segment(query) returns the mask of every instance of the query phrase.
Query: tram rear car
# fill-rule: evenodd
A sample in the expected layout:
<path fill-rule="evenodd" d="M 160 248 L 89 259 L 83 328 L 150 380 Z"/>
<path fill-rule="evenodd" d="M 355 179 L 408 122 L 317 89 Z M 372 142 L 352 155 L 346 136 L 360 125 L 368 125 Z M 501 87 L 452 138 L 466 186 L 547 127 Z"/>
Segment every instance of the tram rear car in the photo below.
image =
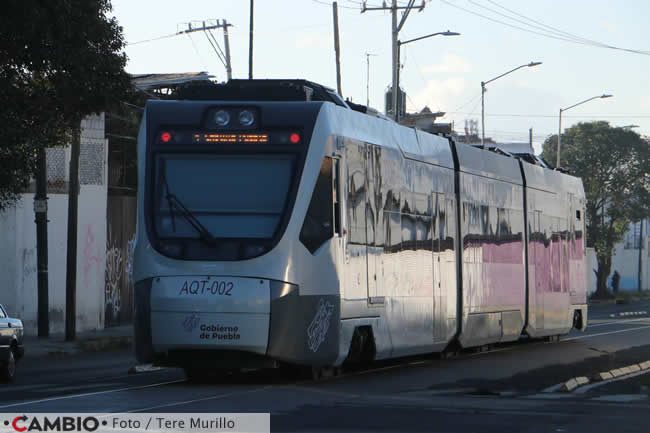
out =
<path fill-rule="evenodd" d="M 316 367 L 339 366 L 346 360 L 371 360 L 440 351 L 455 340 L 465 347 L 515 340 L 525 333 L 534 337 L 563 334 L 587 323 L 583 236 L 584 193 L 579 179 L 510 157 L 454 143 L 450 139 L 403 127 L 383 118 L 352 110 L 334 94 L 310 83 L 322 100 L 302 101 L 252 100 L 247 90 L 239 101 L 235 90 L 228 90 L 223 101 L 151 101 L 147 104 L 138 141 L 139 172 L 137 244 L 134 263 L 136 355 L 139 361 L 181 366 L 192 372 L 210 368 L 235 368 L 277 365 L 277 361 Z M 306 99 L 316 99 L 308 85 L 304 85 Z M 254 83 L 240 82 L 242 90 Z"/>

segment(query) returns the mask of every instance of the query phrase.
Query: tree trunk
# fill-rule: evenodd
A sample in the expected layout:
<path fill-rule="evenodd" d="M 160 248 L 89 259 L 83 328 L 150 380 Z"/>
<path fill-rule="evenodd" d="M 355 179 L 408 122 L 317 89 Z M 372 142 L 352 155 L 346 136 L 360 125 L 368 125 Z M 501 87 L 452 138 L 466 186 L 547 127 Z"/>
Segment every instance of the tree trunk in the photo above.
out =
<path fill-rule="evenodd" d="M 596 272 L 597 282 L 597 289 L 593 296 L 594 299 L 610 299 L 614 297 L 611 293 L 608 288 L 607 283 L 608 278 L 611 271 L 611 255 L 608 257 L 597 256 L 598 262 L 598 268 Z"/>

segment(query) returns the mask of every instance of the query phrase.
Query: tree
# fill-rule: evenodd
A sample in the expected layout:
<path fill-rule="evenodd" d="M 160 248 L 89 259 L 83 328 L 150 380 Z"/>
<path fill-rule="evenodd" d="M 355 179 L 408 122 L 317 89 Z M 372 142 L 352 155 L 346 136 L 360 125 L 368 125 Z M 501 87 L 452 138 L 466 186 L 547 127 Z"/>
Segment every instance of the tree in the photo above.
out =
<path fill-rule="evenodd" d="M 49 145 L 67 143 L 74 134 L 78 134 L 81 119 L 89 114 L 103 111 L 130 92 L 130 80 L 124 69 L 127 57 L 122 51 L 124 44 L 121 28 L 115 18 L 106 17 L 111 10 L 110 0 L 9 0 L 3 3 L 3 11 L 0 15 L 0 120 L 0 166 L 4 167 L 0 175 L 0 211 L 12 204 L 28 184 L 34 172 L 38 150 Z"/>
<path fill-rule="evenodd" d="M 631 222 L 650 216 L 650 147 L 648 142 L 629 129 L 612 127 L 605 121 L 581 123 L 566 130 L 562 136 L 561 164 L 569 173 L 582 178 L 586 196 L 587 246 L 594 247 L 598 263 L 596 297 L 606 298 L 611 296 L 607 287 L 607 280 L 610 273 L 615 244 L 621 242 Z M 549 137 L 544 143 L 542 157 L 547 161 L 556 161 L 557 149 L 557 135 Z"/>

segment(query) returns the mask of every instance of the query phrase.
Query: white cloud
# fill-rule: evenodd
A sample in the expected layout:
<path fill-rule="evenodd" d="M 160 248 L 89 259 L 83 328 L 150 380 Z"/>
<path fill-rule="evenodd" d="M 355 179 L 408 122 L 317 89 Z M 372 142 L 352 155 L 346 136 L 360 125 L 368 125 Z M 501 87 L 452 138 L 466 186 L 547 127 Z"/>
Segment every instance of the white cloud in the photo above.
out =
<path fill-rule="evenodd" d="M 321 49 L 326 48 L 332 45 L 331 41 L 329 37 L 326 33 L 308 33 L 296 38 L 295 44 L 298 49 Z"/>
<path fill-rule="evenodd" d="M 442 80 L 428 80 L 425 88 L 411 98 L 417 109 L 421 109 L 425 106 L 429 106 L 434 111 L 438 110 L 447 111 L 454 110 L 458 105 L 459 99 L 466 89 L 466 84 L 464 79 L 455 77 Z"/>
<path fill-rule="evenodd" d="M 425 66 L 421 69 L 422 73 L 429 74 L 437 74 L 441 73 L 458 74 L 470 72 L 472 68 L 470 62 L 457 55 L 449 53 L 443 54 L 442 63 Z"/>
<path fill-rule="evenodd" d="M 645 109 L 650 109 L 650 96 L 646 96 L 646 97 L 642 99 L 641 104 L 642 108 Z"/>
<path fill-rule="evenodd" d="M 618 33 L 618 29 L 617 25 L 613 22 L 607 21 L 603 21 L 601 22 L 600 23 L 600 27 L 609 33 L 614 34 L 614 33 Z"/>

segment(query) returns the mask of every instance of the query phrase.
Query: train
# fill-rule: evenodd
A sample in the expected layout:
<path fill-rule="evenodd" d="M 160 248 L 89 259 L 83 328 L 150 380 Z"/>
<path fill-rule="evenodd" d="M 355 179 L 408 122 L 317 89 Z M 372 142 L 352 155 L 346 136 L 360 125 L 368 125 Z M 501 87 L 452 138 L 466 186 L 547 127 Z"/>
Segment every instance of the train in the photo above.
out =
<path fill-rule="evenodd" d="M 306 80 L 232 80 L 224 84 L 188 86 L 176 100 L 151 100 L 146 105 L 138 138 L 138 178 L 136 248 L 134 254 L 134 326 L 136 355 L 138 362 L 181 367 L 194 378 L 212 370 L 275 367 L 287 364 L 322 369 L 337 368 L 347 362 L 364 362 L 444 351 L 450 347 L 472 348 L 529 338 L 551 338 L 586 328 L 588 314 L 585 267 L 585 193 L 580 179 L 546 166 L 539 157 L 457 143 L 449 134 L 434 134 L 398 124 L 367 107 L 343 100 L 334 90 Z"/>

